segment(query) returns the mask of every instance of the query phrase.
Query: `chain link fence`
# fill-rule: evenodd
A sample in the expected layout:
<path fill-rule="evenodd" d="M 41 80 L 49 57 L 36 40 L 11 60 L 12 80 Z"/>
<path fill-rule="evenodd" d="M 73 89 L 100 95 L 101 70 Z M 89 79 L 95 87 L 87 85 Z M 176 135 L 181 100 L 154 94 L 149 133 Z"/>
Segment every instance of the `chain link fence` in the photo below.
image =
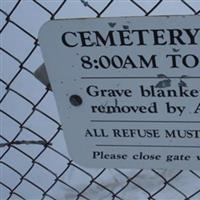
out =
<path fill-rule="evenodd" d="M 154 0 L 150 1 L 142 0 L 101 0 L 97 1 L 91 0 L 9 0 L 2 0 L 0 12 L 1 25 L 0 29 L 1 37 L 1 46 L 0 51 L 1 55 L 0 100 L 1 105 L 0 112 L 1 131 L 0 136 L 0 200 L 31 200 L 29 199 L 53 200 L 63 199 L 70 200 L 103 200 L 141 200 L 163 200 L 167 199 L 178 200 L 196 200 L 200 199 L 200 171 L 166 170 L 148 170 L 97 169 L 99 170 L 82 168 L 72 161 L 68 155 L 63 137 L 62 129 L 56 109 L 53 95 L 49 88 L 45 88 L 34 76 L 34 72 L 39 65 L 43 62 L 40 51 L 37 36 L 39 29 L 44 22 L 50 19 L 81 17 L 102 17 L 106 16 L 167 15 L 173 14 L 196 15 L 200 15 L 200 2 L 196 0 Z"/>

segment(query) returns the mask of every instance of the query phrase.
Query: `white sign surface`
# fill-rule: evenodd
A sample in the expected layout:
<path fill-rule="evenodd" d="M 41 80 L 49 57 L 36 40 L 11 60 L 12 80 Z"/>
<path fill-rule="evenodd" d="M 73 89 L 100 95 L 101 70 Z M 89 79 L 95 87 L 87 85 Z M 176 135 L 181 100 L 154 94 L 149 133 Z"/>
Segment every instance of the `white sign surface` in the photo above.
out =
<path fill-rule="evenodd" d="M 41 29 L 39 35 L 39 40 L 50 80 L 55 96 L 69 152 L 72 158 L 83 166 L 99 168 L 105 167 L 110 168 L 158 168 L 199 169 L 200 163 L 200 22 L 200 16 L 177 16 L 163 17 L 125 17 L 113 18 L 56 20 L 47 22 Z"/>

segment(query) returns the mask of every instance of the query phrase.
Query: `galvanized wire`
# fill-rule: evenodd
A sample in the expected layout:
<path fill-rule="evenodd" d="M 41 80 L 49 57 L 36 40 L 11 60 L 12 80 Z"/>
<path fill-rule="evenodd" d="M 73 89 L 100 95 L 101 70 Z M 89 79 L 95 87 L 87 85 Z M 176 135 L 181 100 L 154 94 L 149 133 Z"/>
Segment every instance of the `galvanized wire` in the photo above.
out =
<path fill-rule="evenodd" d="M 0 188 L 7 194 L 6 199 L 16 199 L 27 200 L 32 198 L 31 193 L 29 197 L 25 196 L 19 189 L 24 184 L 29 184 L 40 193 L 39 199 L 50 199 L 54 200 L 59 199 L 51 193 L 51 190 L 59 183 L 72 191 L 75 195 L 74 199 L 79 199 L 92 200 L 88 192 L 94 185 L 106 193 L 106 198 L 123 200 L 128 199 L 123 196 L 129 186 L 133 186 L 144 195 L 144 199 L 153 200 L 160 200 L 159 195 L 167 190 L 172 191 L 178 195 L 173 200 L 196 200 L 200 198 L 200 187 L 189 194 L 181 190 L 179 186 L 173 182 L 181 176 L 192 176 L 194 180 L 200 182 L 200 173 L 193 171 L 178 171 L 168 178 L 162 174 L 159 170 L 150 170 L 148 171 L 160 180 L 160 184 L 154 192 L 140 184 L 136 178 L 144 174 L 145 170 L 135 170 L 131 176 L 126 174 L 123 170 L 117 169 L 105 169 L 99 170 L 97 174 L 93 174 L 88 170 L 77 165 L 68 157 L 62 152 L 58 150 L 54 143 L 58 135 L 62 134 L 62 127 L 59 121 L 52 116 L 41 109 L 40 105 L 44 102 L 51 91 L 47 88 L 41 92 L 40 97 L 35 101 L 21 93 L 20 88 L 12 87 L 19 76 L 23 73 L 27 73 L 27 77 L 34 77 L 33 69 L 29 68 L 30 62 L 34 56 L 34 53 L 39 49 L 39 45 L 37 35 L 23 26 L 15 17 L 18 11 L 18 8 L 27 2 L 36 7 L 42 12 L 48 15 L 48 19 L 52 20 L 56 19 L 60 12 L 64 12 L 68 4 L 68 0 L 55 0 L 56 8 L 50 9 L 44 1 L 40 0 L 14 0 L 10 1 L 11 7 L 8 11 L 2 5 L 0 12 L 2 17 L 0 33 L 4 34 L 10 25 L 23 34 L 27 42 L 31 43 L 31 48 L 26 51 L 26 55 L 22 58 L 17 56 L 16 49 L 12 50 L 6 48 L 2 45 L 0 49 L 2 60 L 6 55 L 6 58 L 16 63 L 17 66 L 8 80 L 4 80 L 4 76 L 0 78 L 1 90 L 0 103 L 2 105 L 6 103 L 9 96 L 20 99 L 31 108 L 30 111 L 25 111 L 26 107 L 20 111 L 26 116 L 23 120 L 16 117 L 11 114 L 2 106 L 0 110 L 1 120 L 5 118 L 13 123 L 17 127 L 12 138 L 7 138 L 6 132 L 1 132 L 0 139 L 0 151 L 1 149 L 0 162 L 1 176 L 6 175 L 2 169 L 5 168 L 15 174 L 16 184 L 11 187 L 5 180 L 0 178 Z M 95 7 L 95 3 L 91 1 L 82 0 L 74 2 L 86 10 L 96 17 L 101 17 L 105 12 L 109 12 L 111 6 L 118 3 L 120 1 L 114 0 L 101 1 L 105 4 L 100 10 Z M 47 138 L 36 131 L 34 127 L 30 127 L 27 122 L 32 119 L 36 112 L 53 124 L 54 128 Z M 57 160 L 61 159 L 65 159 L 65 165 L 59 173 L 52 170 L 49 166 L 42 163 L 40 159 L 44 153 L 49 150 L 56 154 Z M 144 8 L 141 3 L 142 1 L 129 0 L 130 6 L 132 6 L 133 12 L 138 11 L 142 13 L 146 16 L 153 15 L 155 11 L 168 0 L 159 0 L 151 2 L 151 9 Z M 53 177 L 51 183 L 46 187 L 40 186 L 39 181 L 37 183 L 28 176 L 36 166 L 40 167 L 44 171 L 48 172 L 49 176 Z M 70 171 L 72 168 L 78 171 L 88 179 L 85 184 L 81 189 L 73 185 L 67 180 L 63 180 L 63 175 Z M 29 167 L 23 170 L 16 169 L 14 165 L 10 165 L 7 161 L 7 155 L 14 151 L 19 153 L 31 163 Z M 113 189 L 99 179 L 111 171 L 116 175 L 126 180 L 122 183 L 117 183 L 117 189 Z M 200 15 L 200 8 L 194 7 L 190 0 L 180 0 L 181 4 L 186 8 L 190 14 L 196 15 Z M 25 151 L 20 147 L 21 145 L 40 146 L 40 150 L 36 155 Z M 34 135 L 35 140 L 25 140 L 19 139 L 24 130 Z M 1 69 L 6 71 L 7 66 L 1 65 Z M 5 123 L 0 126 L 10 126 Z M 154 178 L 150 182 L 154 184 Z M 13 37 L 15 37 L 15 33 L 13 30 Z M 1 3 L 8 3 L 6 0 Z M 20 49 L 24 45 L 22 42 Z M 134 189 L 132 199 L 134 199 Z M 3 36 L 1 41 L 4 42 Z M 33 125 L 37 128 L 37 124 Z"/>

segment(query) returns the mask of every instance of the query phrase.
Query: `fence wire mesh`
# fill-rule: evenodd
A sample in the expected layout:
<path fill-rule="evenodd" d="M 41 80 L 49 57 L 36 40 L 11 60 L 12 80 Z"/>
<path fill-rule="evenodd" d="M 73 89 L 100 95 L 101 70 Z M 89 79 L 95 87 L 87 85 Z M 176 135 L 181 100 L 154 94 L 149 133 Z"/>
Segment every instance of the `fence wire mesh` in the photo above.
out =
<path fill-rule="evenodd" d="M 100 1 L 84 0 L 51 0 L 47 1 L 41 0 L 2 0 L 0 12 L 1 25 L 0 29 L 1 37 L 1 72 L 0 83 L 1 87 L 0 100 L 1 106 L 0 113 L 1 117 L 0 154 L 0 197 L 2 200 L 6 199 L 19 200 L 38 199 L 45 200 L 70 199 L 91 200 L 103 199 L 136 200 L 142 199 L 155 200 L 163 200 L 167 199 L 180 200 L 196 200 L 200 199 L 200 172 L 196 171 L 170 170 L 140 170 L 102 169 L 97 170 L 82 168 L 75 163 L 69 157 L 63 140 L 62 129 L 56 109 L 52 92 L 35 79 L 33 73 L 42 62 L 37 35 L 39 28 L 45 21 L 59 18 L 82 17 L 91 17 L 141 15 L 149 16 L 150 15 L 183 14 L 200 15 L 200 2 L 197 0 L 154 0 L 150 1 L 140 0 L 104 0 Z"/>

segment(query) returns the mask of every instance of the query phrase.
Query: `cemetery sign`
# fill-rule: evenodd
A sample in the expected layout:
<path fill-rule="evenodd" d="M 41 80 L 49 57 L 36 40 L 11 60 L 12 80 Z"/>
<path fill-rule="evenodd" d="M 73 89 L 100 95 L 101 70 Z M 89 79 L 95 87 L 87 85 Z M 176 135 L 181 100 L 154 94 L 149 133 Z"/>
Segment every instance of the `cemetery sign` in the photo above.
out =
<path fill-rule="evenodd" d="M 48 74 L 57 104 L 69 153 L 74 160 L 84 166 L 98 168 L 136 168 L 199 169 L 200 163 L 200 22 L 200 16 L 158 16 L 154 17 L 129 17 L 74 19 L 53 20 L 46 23 L 39 32 L 39 40 Z"/>

